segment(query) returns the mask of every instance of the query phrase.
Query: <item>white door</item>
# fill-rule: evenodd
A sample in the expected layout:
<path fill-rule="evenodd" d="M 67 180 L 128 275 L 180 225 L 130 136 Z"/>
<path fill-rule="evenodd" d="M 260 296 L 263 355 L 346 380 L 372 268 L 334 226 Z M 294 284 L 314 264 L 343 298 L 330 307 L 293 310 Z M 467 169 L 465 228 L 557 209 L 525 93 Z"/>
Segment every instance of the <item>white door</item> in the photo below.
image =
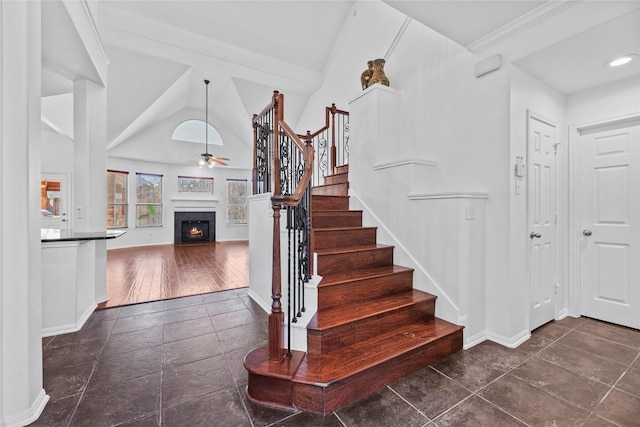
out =
<path fill-rule="evenodd" d="M 529 281 L 530 325 L 531 330 L 554 319 L 556 314 L 557 272 L 556 229 L 556 156 L 557 129 L 556 125 L 529 113 L 528 122 L 527 153 L 528 166 L 527 179 L 527 220 L 528 224 L 527 237 L 529 244 L 529 269 L 528 273 Z"/>
<path fill-rule="evenodd" d="M 41 199 L 40 204 L 41 210 L 42 228 L 68 229 L 70 225 L 69 220 L 69 179 L 67 175 L 63 174 L 42 174 L 41 181 Z"/>
<path fill-rule="evenodd" d="M 640 123 L 639 120 L 582 132 L 579 139 L 580 161 L 580 228 L 580 232 L 581 314 L 621 325 L 640 328 Z"/>

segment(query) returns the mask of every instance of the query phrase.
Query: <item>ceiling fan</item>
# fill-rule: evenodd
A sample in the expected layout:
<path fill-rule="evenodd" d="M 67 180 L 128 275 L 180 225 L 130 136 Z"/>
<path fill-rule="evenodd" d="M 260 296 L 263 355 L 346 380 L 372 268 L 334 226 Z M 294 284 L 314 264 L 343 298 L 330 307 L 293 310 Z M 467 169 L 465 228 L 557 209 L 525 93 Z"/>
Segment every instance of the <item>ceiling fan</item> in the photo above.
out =
<path fill-rule="evenodd" d="M 205 107 L 205 153 L 201 154 L 197 162 L 197 166 L 200 167 L 207 166 L 211 168 L 216 164 L 224 166 L 228 164 L 224 162 L 230 160 L 229 158 L 221 157 L 216 157 L 208 152 L 208 86 L 210 81 L 205 79 L 204 82 L 206 86 Z"/>

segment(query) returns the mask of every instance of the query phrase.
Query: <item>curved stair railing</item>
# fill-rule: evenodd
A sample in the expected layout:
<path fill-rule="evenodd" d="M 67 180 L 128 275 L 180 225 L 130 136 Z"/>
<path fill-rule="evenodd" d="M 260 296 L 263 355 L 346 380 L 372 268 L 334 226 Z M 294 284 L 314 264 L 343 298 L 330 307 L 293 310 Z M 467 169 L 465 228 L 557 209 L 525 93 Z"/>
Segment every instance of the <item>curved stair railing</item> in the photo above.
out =
<path fill-rule="evenodd" d="M 271 201 L 274 221 L 273 228 L 272 303 L 269 318 L 269 360 L 278 360 L 291 354 L 291 330 L 287 334 L 287 345 L 285 350 L 283 327 L 285 316 L 282 305 L 282 277 L 280 237 L 282 211 L 285 211 L 287 243 L 287 327 L 296 322 L 305 310 L 304 285 L 310 280 L 313 269 L 313 249 L 311 227 L 311 186 L 321 185 L 324 177 L 336 173 L 338 167 L 348 165 L 349 151 L 349 113 L 336 108 L 335 104 L 325 109 L 325 125 L 312 134 L 309 130 L 305 135 L 296 134 L 284 120 L 284 95 L 275 90 L 271 102 L 258 114 L 254 115 L 252 121 L 254 133 L 253 175 L 253 194 L 272 193 Z"/>

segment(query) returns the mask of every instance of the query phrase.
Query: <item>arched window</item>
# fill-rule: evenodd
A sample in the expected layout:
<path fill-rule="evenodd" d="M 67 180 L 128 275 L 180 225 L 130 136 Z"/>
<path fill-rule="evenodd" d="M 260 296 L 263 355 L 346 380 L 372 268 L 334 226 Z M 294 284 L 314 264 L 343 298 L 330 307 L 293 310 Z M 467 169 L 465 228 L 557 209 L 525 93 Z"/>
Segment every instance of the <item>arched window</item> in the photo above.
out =
<path fill-rule="evenodd" d="M 172 134 L 172 140 L 201 143 L 205 144 L 205 121 L 192 119 L 180 123 L 174 130 Z M 211 145 L 223 146 L 223 142 L 220 134 L 211 124 L 207 124 L 208 128 L 208 144 Z"/>

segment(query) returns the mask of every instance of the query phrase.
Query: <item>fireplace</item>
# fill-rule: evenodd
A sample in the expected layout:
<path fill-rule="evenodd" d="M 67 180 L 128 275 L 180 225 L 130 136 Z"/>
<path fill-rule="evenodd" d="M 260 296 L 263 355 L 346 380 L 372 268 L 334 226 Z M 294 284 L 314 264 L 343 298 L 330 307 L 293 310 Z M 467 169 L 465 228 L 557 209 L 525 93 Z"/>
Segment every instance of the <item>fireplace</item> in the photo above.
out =
<path fill-rule="evenodd" d="M 174 212 L 174 244 L 180 244 L 203 243 L 215 242 L 215 212 Z"/>
<path fill-rule="evenodd" d="M 205 221 L 181 221 L 181 239 L 182 243 L 197 243 L 208 242 L 209 236 L 209 220 Z"/>

